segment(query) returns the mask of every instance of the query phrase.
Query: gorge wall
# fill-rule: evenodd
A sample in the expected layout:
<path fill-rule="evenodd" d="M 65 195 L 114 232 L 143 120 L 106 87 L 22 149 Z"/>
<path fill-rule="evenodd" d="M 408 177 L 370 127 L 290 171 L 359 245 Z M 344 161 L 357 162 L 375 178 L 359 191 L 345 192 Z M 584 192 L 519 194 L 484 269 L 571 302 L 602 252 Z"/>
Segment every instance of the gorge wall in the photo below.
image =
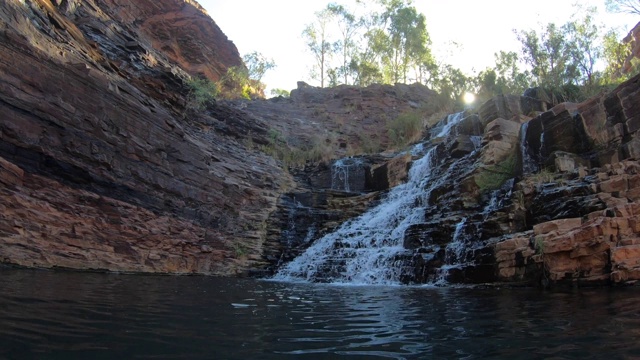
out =
<path fill-rule="evenodd" d="M 186 114 L 184 79 L 190 74 L 217 79 L 229 67 L 242 63 L 237 50 L 196 2 L 179 0 L 143 1 L 90 1 L 9 0 L 0 5 L 0 185 L 0 261 L 27 266 L 138 272 L 185 273 L 233 275 L 261 265 L 262 228 L 288 178 L 274 160 L 258 151 L 246 151 L 242 141 L 249 132 L 257 143 L 266 143 L 267 128 L 262 122 L 241 118 L 232 108 L 212 107 L 208 113 Z"/>
<path fill-rule="evenodd" d="M 228 275 L 242 275 L 271 265 L 270 257 L 281 250 L 272 214 L 282 207 L 281 194 L 296 185 L 287 170 L 260 148 L 270 145 L 272 131 L 279 131 L 297 146 L 330 129 L 337 134 L 332 141 L 346 142 L 356 131 L 357 123 L 345 119 L 347 102 L 362 102 L 349 108 L 371 109 L 362 114 L 374 114 L 366 134 L 375 135 L 384 124 L 386 113 L 404 111 L 426 102 L 431 91 L 423 87 L 396 88 L 381 85 L 367 90 L 342 89 L 343 95 L 309 89 L 299 91 L 299 101 L 219 102 L 200 112 L 187 110 L 189 90 L 184 81 L 190 76 L 204 76 L 215 82 L 231 66 L 243 65 L 237 49 L 196 2 L 187 0 L 133 1 L 116 0 L 92 1 L 8 0 L 0 5 L 0 150 L 0 262 L 32 267 L 106 271 Z M 337 146 L 336 154 L 344 153 L 345 147 Z"/>

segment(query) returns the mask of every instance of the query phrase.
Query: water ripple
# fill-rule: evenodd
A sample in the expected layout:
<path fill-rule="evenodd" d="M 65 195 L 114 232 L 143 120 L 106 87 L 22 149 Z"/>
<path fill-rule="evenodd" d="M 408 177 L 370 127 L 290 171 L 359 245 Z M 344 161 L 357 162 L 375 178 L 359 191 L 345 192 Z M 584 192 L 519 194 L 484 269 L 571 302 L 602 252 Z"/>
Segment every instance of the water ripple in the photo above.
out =
<path fill-rule="evenodd" d="M 511 358 L 534 359 L 596 359 L 606 351 L 608 359 L 631 358 L 640 352 L 640 289 L 606 289 L 565 292 L 545 292 L 522 289 L 506 290 L 494 289 L 340 286 L 197 277 L 166 277 L 60 273 L 24 270 L 0 269 L 0 359 L 110 359 L 117 358 L 148 359 L 332 359 L 338 357 L 393 359 L 449 358 L 458 359 L 496 359 Z"/>

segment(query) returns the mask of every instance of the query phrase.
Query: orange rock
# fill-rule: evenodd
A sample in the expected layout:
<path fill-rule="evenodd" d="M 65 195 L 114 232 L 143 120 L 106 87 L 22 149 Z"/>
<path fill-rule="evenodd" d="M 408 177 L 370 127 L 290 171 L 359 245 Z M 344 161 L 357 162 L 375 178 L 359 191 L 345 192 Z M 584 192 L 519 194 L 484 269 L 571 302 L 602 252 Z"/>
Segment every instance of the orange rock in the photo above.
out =
<path fill-rule="evenodd" d="M 601 182 L 599 186 L 600 186 L 600 191 L 611 193 L 616 192 L 625 191 L 629 188 L 628 185 L 628 180 L 626 175 L 619 175 L 613 177 L 606 181 Z"/>
<path fill-rule="evenodd" d="M 535 235 L 540 235 L 548 233 L 552 231 L 563 233 L 567 232 L 571 230 L 579 227 L 582 223 L 582 218 L 573 218 L 571 219 L 565 219 L 555 220 L 535 225 L 534 224 L 533 230 Z"/>

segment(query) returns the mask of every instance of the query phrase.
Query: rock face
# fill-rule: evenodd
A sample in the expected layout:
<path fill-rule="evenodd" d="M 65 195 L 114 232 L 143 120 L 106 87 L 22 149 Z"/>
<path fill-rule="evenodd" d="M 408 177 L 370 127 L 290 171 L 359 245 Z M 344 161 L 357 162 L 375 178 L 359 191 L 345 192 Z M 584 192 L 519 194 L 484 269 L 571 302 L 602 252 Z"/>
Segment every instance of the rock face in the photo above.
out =
<path fill-rule="evenodd" d="M 400 83 L 394 86 L 373 84 L 365 88 L 342 85 L 332 88 L 316 88 L 300 82 L 297 89 L 292 90 L 290 98 L 275 98 L 271 100 L 235 102 L 235 106 L 241 106 L 247 112 L 271 125 L 272 131 L 278 134 L 287 144 L 303 149 L 321 149 L 329 160 L 364 153 L 376 153 L 391 147 L 388 131 L 388 124 L 400 115 L 418 113 L 424 120 L 438 111 L 432 104 L 436 93 L 421 84 L 405 85 Z"/>
<path fill-rule="evenodd" d="M 633 282 L 638 281 L 638 263 L 640 259 L 635 249 L 640 237 L 637 225 L 638 194 L 640 190 L 637 145 L 639 134 L 635 122 L 638 115 L 638 82 L 640 78 L 636 76 L 610 93 L 578 104 L 562 103 L 527 122 L 521 135 L 522 179 L 512 187 L 510 203 L 490 216 L 489 221 L 502 212 L 511 214 L 506 220 L 495 219 L 497 223 L 510 224 L 510 229 L 504 229 L 498 238 L 488 240 L 487 251 L 494 253 L 495 262 L 489 261 L 497 278 L 490 277 L 492 281 L 500 281 L 551 284 L 601 284 Z"/>
<path fill-rule="evenodd" d="M 424 147 L 432 149 L 436 155 L 429 182 L 423 185 L 424 198 L 419 201 L 424 208 L 423 221 L 414 221 L 404 232 L 401 245 L 404 249 L 392 261 L 400 277 L 391 280 L 407 283 L 503 283 L 554 286 L 563 285 L 591 285 L 632 283 L 640 279 L 638 211 L 640 184 L 637 146 L 639 134 L 636 124 L 640 90 L 640 74 L 609 93 L 578 104 L 564 103 L 554 106 L 542 100 L 525 96 L 499 96 L 485 103 L 477 111 L 459 114 L 462 118 L 443 139 L 437 136 L 446 123 L 428 130 Z M 288 237 L 285 261 L 332 229 L 326 229 L 315 234 L 305 233 L 303 242 Z M 348 281 L 342 274 L 345 258 L 330 258 L 312 266 L 326 266 L 327 278 Z M 367 194 L 366 177 L 353 172 L 348 185 L 359 194 Z M 342 251 L 339 239 L 330 251 L 340 254 L 352 254 L 367 246 L 366 241 L 346 246 L 354 249 L 351 253 Z M 383 189 L 374 202 L 364 202 L 366 206 L 385 203 L 385 194 Z M 316 169 L 308 178 L 329 179 Z M 368 208 L 350 203 L 342 206 L 357 208 L 355 215 Z M 322 188 L 322 181 L 306 181 L 314 189 Z M 314 278 L 321 282 L 325 277 L 313 273 Z M 307 211 L 313 211 L 315 205 L 306 203 Z M 368 239 L 366 235 L 358 233 L 354 237 Z"/>
<path fill-rule="evenodd" d="M 195 3 L 181 0 L 143 1 L 27 1 L 9 0 L 0 5 L 0 110 L 3 115 L 0 121 L 0 261 L 27 266 L 176 273 L 240 274 L 263 263 L 260 255 L 265 235 L 264 224 L 288 178 L 270 157 L 241 145 L 249 132 L 256 143 L 266 143 L 266 126 L 258 121 L 244 118 L 235 110 L 219 105 L 202 114 L 186 114 L 183 80 L 187 73 L 201 73 L 214 79 L 230 67 L 241 63 L 237 50 Z"/>
<path fill-rule="evenodd" d="M 623 40 L 624 43 L 631 43 L 631 54 L 626 58 L 624 63 L 623 72 L 629 72 L 632 67 L 632 62 L 631 64 L 632 59 L 636 58 L 640 58 L 640 22 L 634 26 L 634 27 Z"/>

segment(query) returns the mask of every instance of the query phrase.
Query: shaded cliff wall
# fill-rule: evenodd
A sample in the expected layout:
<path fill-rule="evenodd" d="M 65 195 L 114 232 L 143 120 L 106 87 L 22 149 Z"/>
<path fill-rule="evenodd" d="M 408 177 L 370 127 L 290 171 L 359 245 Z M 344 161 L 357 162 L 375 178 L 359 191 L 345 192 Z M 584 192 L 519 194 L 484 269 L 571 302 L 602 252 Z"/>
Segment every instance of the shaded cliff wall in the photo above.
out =
<path fill-rule="evenodd" d="M 214 80 L 230 66 L 242 64 L 235 47 L 195 2 L 178 0 L 142 1 L 89 1 L 7 0 L 0 8 L 0 261 L 28 266 L 127 271 L 218 274 L 238 274 L 258 265 L 265 231 L 263 226 L 287 177 L 271 158 L 243 146 L 247 134 L 253 135 L 252 141 L 266 143 L 266 126 L 259 120 L 242 118 L 235 110 L 220 105 L 210 107 L 205 113 L 184 115 L 186 73 L 202 73 Z"/>

